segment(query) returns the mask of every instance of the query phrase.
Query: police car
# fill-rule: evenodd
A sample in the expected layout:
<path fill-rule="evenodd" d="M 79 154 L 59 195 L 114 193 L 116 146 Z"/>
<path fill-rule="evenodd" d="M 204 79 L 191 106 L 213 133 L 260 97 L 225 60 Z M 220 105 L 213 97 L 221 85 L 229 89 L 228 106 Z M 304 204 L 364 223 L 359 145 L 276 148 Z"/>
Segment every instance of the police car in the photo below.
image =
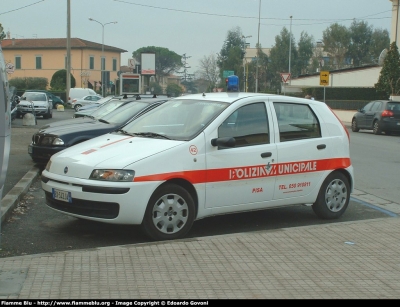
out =
<path fill-rule="evenodd" d="M 257 93 L 223 92 L 187 95 L 175 98 L 152 110 L 118 130 L 73 146 L 52 156 L 41 177 L 47 205 L 54 210 L 79 218 L 108 223 L 140 225 L 146 234 L 155 241 L 182 238 L 187 234 L 195 220 L 215 215 L 297 205 L 309 205 L 318 217 L 324 219 L 337 219 L 346 211 L 354 184 L 353 171 L 350 156 L 348 131 L 325 103 L 308 99 Z"/>

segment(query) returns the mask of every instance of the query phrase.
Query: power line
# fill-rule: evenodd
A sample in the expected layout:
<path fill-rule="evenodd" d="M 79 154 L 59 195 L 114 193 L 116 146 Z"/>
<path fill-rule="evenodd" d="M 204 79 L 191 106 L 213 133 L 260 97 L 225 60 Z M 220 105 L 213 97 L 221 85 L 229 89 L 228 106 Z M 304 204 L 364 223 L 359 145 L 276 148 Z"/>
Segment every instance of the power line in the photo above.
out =
<path fill-rule="evenodd" d="M 22 7 L 8 11 L 0 13 L 0 15 L 2 15 L 8 13 L 9 13 L 23 9 L 30 6 L 35 5 L 41 2 L 43 2 L 46 0 L 41 0 L 36 2 Z"/>

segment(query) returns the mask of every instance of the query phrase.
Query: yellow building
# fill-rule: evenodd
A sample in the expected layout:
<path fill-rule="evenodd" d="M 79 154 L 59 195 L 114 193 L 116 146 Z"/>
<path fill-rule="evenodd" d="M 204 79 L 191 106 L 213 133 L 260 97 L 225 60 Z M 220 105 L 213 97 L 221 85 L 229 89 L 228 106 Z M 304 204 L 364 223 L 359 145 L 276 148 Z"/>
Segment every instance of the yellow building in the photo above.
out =
<path fill-rule="evenodd" d="M 9 38 L 1 41 L 1 43 L 6 63 L 10 63 L 14 65 L 14 72 L 8 75 L 9 81 L 14 78 L 35 77 L 40 77 L 47 78 L 50 86 L 51 79 L 54 73 L 59 70 L 66 69 L 67 65 L 67 38 L 29 39 L 21 39 Z M 77 38 L 70 38 L 71 62 L 71 75 L 74 76 L 76 83 L 75 87 L 89 87 L 99 91 L 101 78 L 102 43 L 100 44 Z M 118 78 L 117 74 L 120 69 L 121 63 L 121 53 L 128 52 L 126 50 L 106 45 L 104 45 L 104 70 L 109 72 L 109 80 L 113 82 Z"/>

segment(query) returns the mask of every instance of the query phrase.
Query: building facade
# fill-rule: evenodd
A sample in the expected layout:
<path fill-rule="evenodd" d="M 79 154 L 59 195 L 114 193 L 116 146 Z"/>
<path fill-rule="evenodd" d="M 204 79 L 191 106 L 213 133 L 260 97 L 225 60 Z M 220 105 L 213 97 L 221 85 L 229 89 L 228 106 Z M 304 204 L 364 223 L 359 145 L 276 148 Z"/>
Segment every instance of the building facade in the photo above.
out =
<path fill-rule="evenodd" d="M 50 82 L 55 72 L 67 68 L 67 38 L 29 39 L 13 39 L 8 38 L 1 41 L 3 51 L 6 63 L 10 63 L 14 65 L 14 72 L 8 75 L 9 81 L 14 78 L 37 77 L 47 78 L 49 83 L 48 88 L 50 88 Z M 78 38 L 70 38 L 71 70 L 71 74 L 75 79 L 76 83 L 76 87 L 99 89 L 101 80 L 101 65 L 103 60 L 104 69 L 109 80 L 114 83 L 118 76 L 121 64 L 121 53 L 127 52 L 126 50 L 106 45 L 104 45 L 104 52 L 102 50 L 103 45 Z M 112 83 L 108 83 L 105 88 L 110 88 Z"/>

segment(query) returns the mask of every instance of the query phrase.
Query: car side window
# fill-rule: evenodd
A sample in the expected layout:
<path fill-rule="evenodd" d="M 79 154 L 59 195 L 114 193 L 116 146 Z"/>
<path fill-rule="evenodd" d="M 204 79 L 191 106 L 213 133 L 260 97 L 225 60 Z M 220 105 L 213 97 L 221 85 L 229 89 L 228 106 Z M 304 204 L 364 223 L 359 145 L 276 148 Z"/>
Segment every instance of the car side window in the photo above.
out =
<path fill-rule="evenodd" d="M 365 112 L 371 110 L 371 108 L 374 103 L 374 102 L 375 101 L 371 102 L 364 106 L 361 110 Z"/>
<path fill-rule="evenodd" d="M 238 109 L 234 112 L 222 123 L 218 129 L 218 137 L 234 137 L 236 141 L 235 147 L 239 147 L 263 144 L 269 144 L 269 131 L 267 114 L 264 102 L 258 102 L 260 103 L 255 103 L 244 106 Z"/>
<path fill-rule="evenodd" d="M 308 104 L 302 104 L 280 103 L 275 102 L 274 106 L 278 121 L 280 140 L 280 142 L 284 142 L 302 139 L 317 138 L 321 137 L 321 133 L 320 124 L 317 117 L 311 109 Z"/>
<path fill-rule="evenodd" d="M 372 112 L 379 111 L 381 110 L 382 102 L 378 101 L 376 101 L 371 108 L 371 110 Z"/>

